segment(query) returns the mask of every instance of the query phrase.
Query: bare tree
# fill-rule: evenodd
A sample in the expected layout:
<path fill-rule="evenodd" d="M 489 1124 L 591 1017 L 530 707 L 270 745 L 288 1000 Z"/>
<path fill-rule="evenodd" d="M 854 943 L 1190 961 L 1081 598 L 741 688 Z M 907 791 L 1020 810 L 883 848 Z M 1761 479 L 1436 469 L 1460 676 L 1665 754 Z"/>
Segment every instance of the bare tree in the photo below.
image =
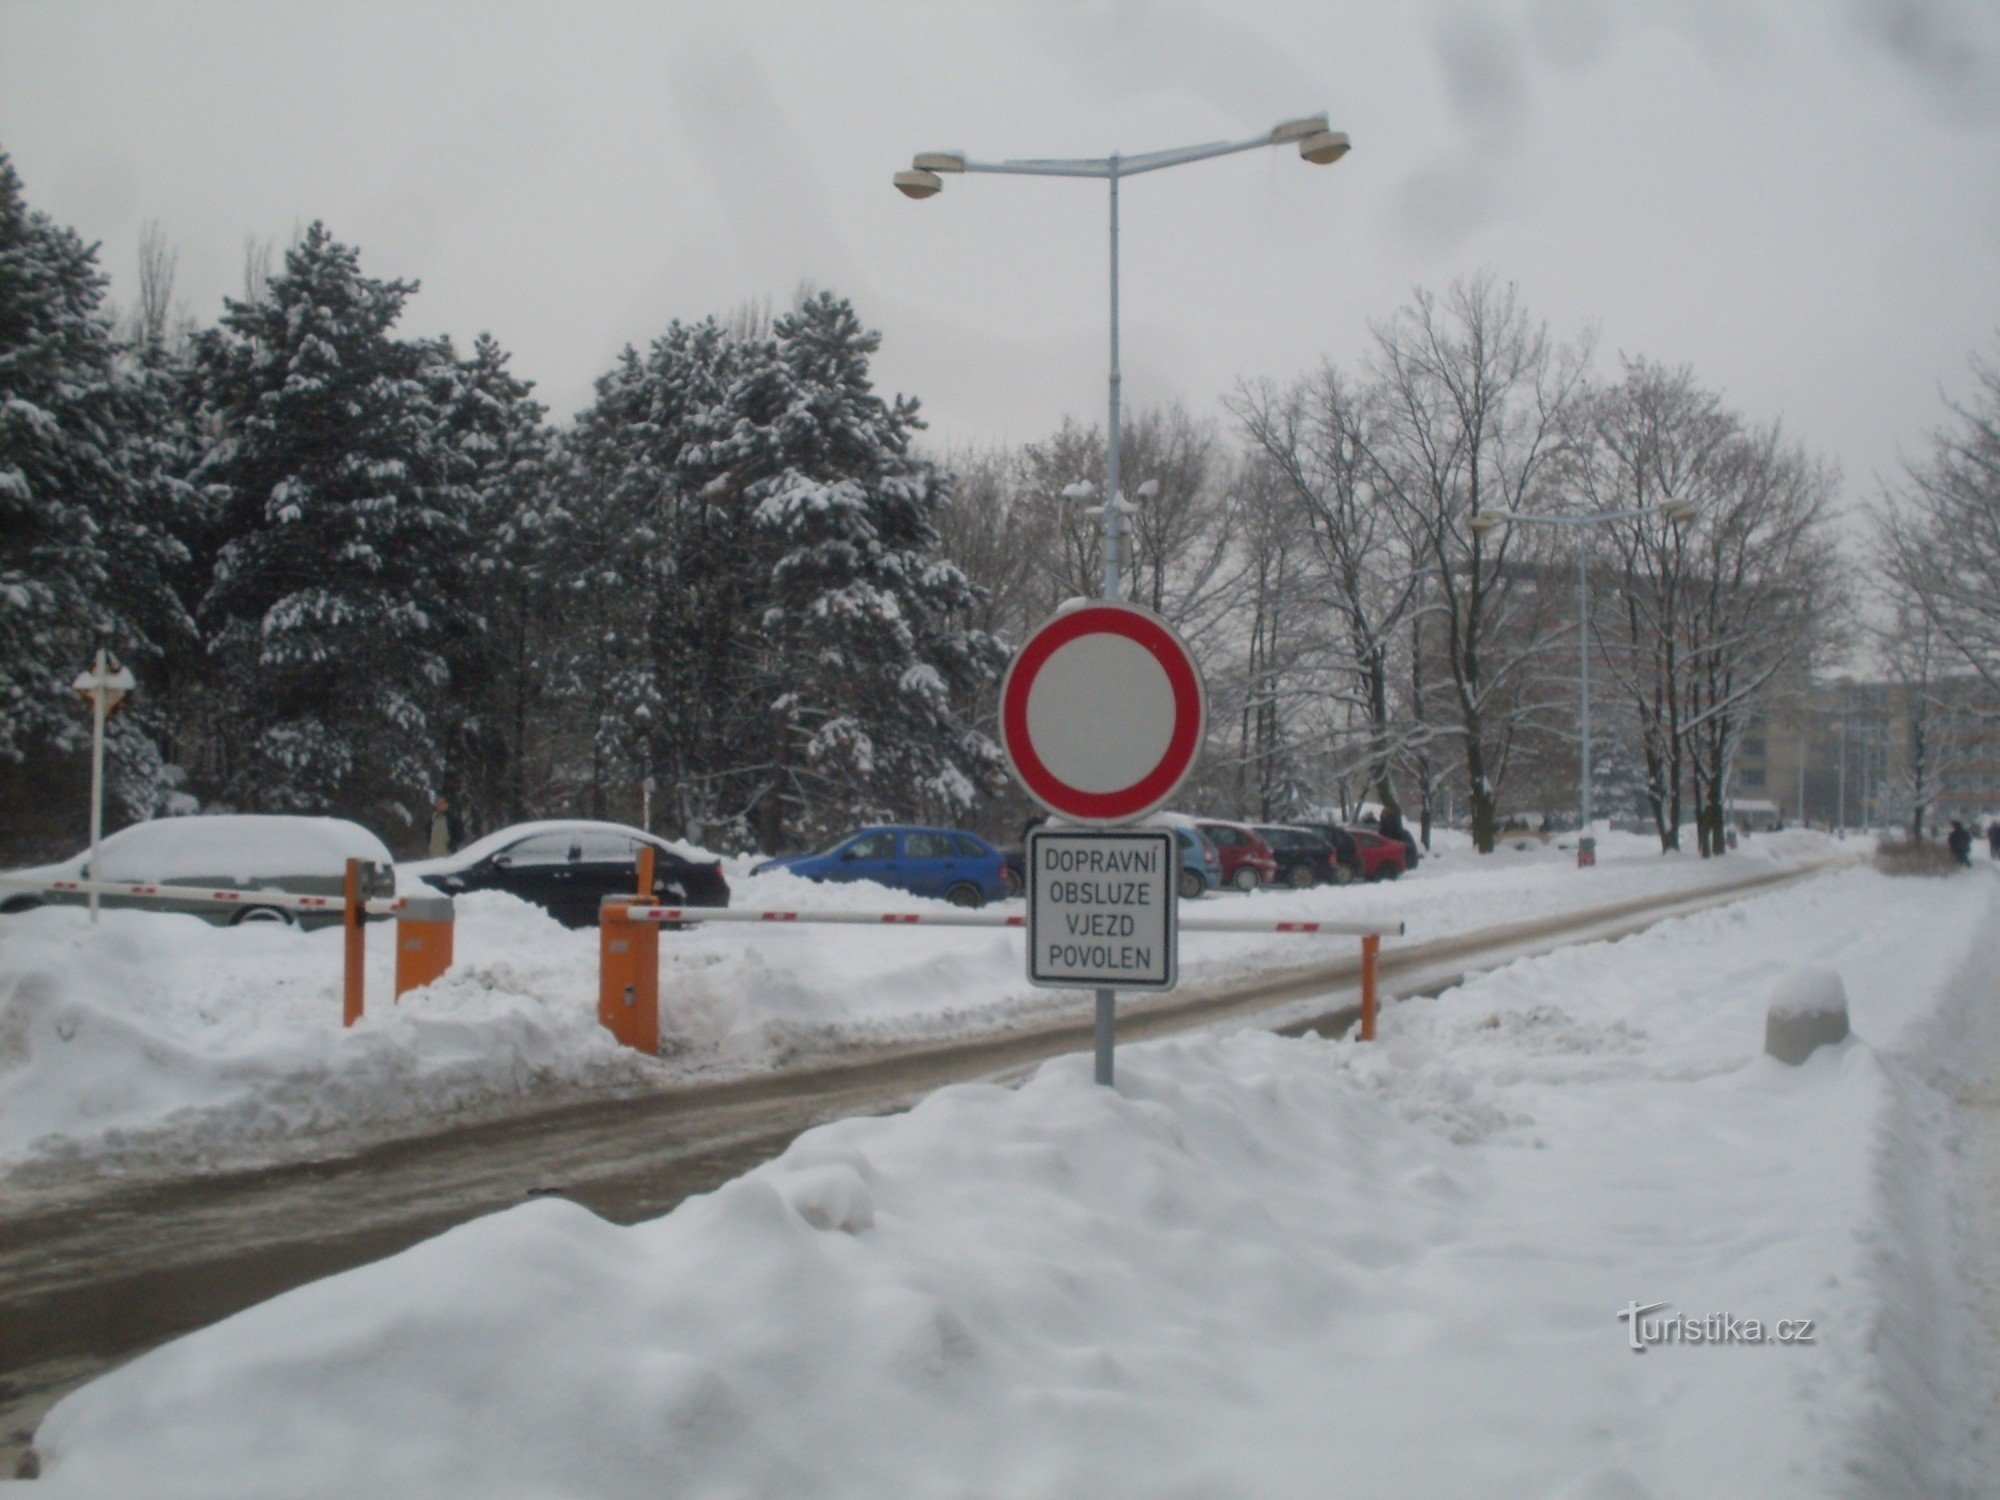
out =
<path fill-rule="evenodd" d="M 1379 500 L 1375 453 L 1387 397 L 1379 387 L 1356 387 L 1329 365 L 1283 391 L 1266 382 L 1241 388 L 1230 404 L 1247 439 L 1278 487 L 1276 494 L 1296 516 L 1296 528 L 1309 549 L 1300 588 L 1306 606 L 1330 620 L 1336 669 L 1329 687 L 1363 719 L 1364 780 L 1385 805 L 1397 805 L 1390 770 L 1411 738 L 1408 703 L 1421 700 L 1421 653 L 1412 650 L 1413 689 L 1408 701 L 1397 691 L 1395 661 L 1410 616 L 1424 586 L 1427 557 L 1412 555 L 1406 536 Z"/>
<path fill-rule="evenodd" d="M 1612 566 L 1613 585 L 1587 621 L 1601 649 L 1596 653 L 1632 712 L 1644 765 L 1645 795 L 1664 851 L 1678 849 L 1686 768 L 1683 763 L 1689 691 L 1686 618 L 1692 603 L 1687 529 L 1657 514 L 1662 505 L 1689 504 L 1711 514 L 1723 507 L 1731 446 L 1740 436 L 1740 423 L 1723 409 L 1719 397 L 1696 386 L 1688 369 L 1669 370 L 1642 360 L 1625 360 L 1621 383 L 1594 393 L 1583 409 L 1585 436 L 1571 451 L 1571 480 L 1591 511 L 1639 511 L 1647 513 L 1592 529 Z"/>
<path fill-rule="evenodd" d="M 1929 435 L 1927 455 L 1906 464 L 1900 480 L 1888 488 L 1875 516 L 1885 569 L 1903 596 L 1916 604 L 1939 638 L 1993 695 L 2000 695 L 2000 360 L 1973 359 L 1974 392 L 1968 400 L 1947 402 L 1951 422 Z"/>
<path fill-rule="evenodd" d="M 1776 424 L 1746 432 L 1730 444 L 1716 504 L 1687 528 L 1690 552 L 1682 650 L 1688 667 L 1687 713 L 1682 725 L 1695 797 L 1699 849 L 1706 856 L 1724 852 L 1727 796 L 1739 734 L 1752 706 L 1783 671 L 1809 668 L 1839 619 L 1841 577 L 1830 529 L 1836 473 L 1784 444 Z"/>
<path fill-rule="evenodd" d="M 1529 689 L 1547 646 L 1559 631 L 1539 564 L 1547 542 L 1528 527 L 1484 533 L 1470 523 L 1495 512 L 1542 510 L 1560 503 L 1557 463 L 1583 383 L 1588 348 L 1552 345 L 1544 326 L 1531 322 L 1513 290 L 1483 275 L 1439 294 L 1419 289 L 1409 306 L 1376 330 L 1371 366 L 1384 391 L 1383 417 L 1368 439 L 1366 454 L 1379 499 L 1391 507 L 1411 555 L 1425 559 L 1439 619 L 1438 644 L 1463 766 L 1475 845 L 1490 853 L 1497 829 L 1498 796 L 1518 739 L 1548 709 Z"/>

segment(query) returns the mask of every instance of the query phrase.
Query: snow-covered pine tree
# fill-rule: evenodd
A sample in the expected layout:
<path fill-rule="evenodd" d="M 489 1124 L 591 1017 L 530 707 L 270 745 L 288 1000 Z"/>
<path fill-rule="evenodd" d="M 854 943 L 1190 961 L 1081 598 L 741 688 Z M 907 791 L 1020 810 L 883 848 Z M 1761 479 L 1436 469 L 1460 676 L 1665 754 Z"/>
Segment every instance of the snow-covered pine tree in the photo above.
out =
<path fill-rule="evenodd" d="M 0 153 L 0 763 L 12 763 L 23 785 L 54 786 L 87 744 L 87 722 L 67 688 L 101 640 L 140 674 L 142 691 L 111 725 L 109 786 L 113 817 L 158 811 L 179 776 L 162 751 L 162 681 L 193 647 L 191 625 L 181 593 L 187 556 L 180 535 L 189 518 L 171 377 L 116 342 L 95 249 L 27 205 L 12 162 Z"/>
<path fill-rule="evenodd" d="M 464 601 L 446 597 L 468 542 L 463 496 L 441 480 L 436 411 L 423 374 L 435 351 L 390 333 L 416 284 L 363 276 L 357 255 L 316 221 L 256 301 L 228 302 L 221 326 L 200 341 L 205 390 L 221 435 L 196 478 L 220 494 L 223 538 L 203 610 L 219 669 L 217 683 L 239 728 L 226 769 L 226 791 L 239 804 L 276 810 L 338 811 L 409 826 L 418 822 L 438 788 L 441 704 L 451 685 L 451 648 L 468 626 Z"/>
<path fill-rule="evenodd" d="M 786 783 L 782 808 L 793 828 L 815 833 L 860 818 L 902 811 L 947 821 L 961 817 L 995 777 L 1000 755 L 990 737 L 966 719 L 963 706 L 998 674 L 1004 655 L 995 640 L 964 625 L 975 595 L 963 573 L 941 555 L 935 521 L 944 481 L 935 467 L 912 453 L 912 437 L 922 426 L 913 399 L 884 400 L 874 392 L 868 369 L 880 335 L 862 327 L 849 301 L 822 291 L 803 298 L 774 324 L 775 343 L 789 383 L 784 407 L 771 418 L 782 468 L 754 487 L 752 511 L 761 551 L 772 558 L 762 624 L 773 645 L 770 713 L 782 736 L 777 752 Z M 772 844 L 783 838 L 773 808 L 764 831 Z"/>
<path fill-rule="evenodd" d="M 85 730 L 67 686 L 100 638 L 127 651 L 130 643 L 110 640 L 116 623 L 105 606 L 108 589 L 103 518 L 126 512 L 128 480 L 119 451 L 119 407 L 108 318 L 101 311 L 106 283 L 91 247 L 26 204 L 18 175 L 8 157 L 0 153 L 0 757 L 17 762 L 32 751 L 78 749 Z"/>
<path fill-rule="evenodd" d="M 560 529 L 564 588 L 573 620 L 567 677 L 570 696 L 591 728 L 588 780 L 598 796 L 655 775 L 679 827 L 682 812 L 703 828 L 736 827 L 769 787 L 762 603 L 769 570 L 744 519 L 744 493 L 774 467 L 770 427 L 761 415 L 778 410 L 785 379 L 770 338 L 726 328 L 712 318 L 693 324 L 674 323 L 642 356 L 630 349 L 598 384 L 598 400 L 579 419 L 571 447 L 578 479 Z"/>
<path fill-rule="evenodd" d="M 543 405 L 531 398 L 532 385 L 508 370 L 510 355 L 488 334 L 480 334 L 469 357 L 456 359 L 448 343 L 437 345 L 425 375 L 440 418 L 435 453 L 440 507 L 465 518 L 468 546 L 455 557 L 449 583 L 438 590 L 450 686 L 438 729 L 444 755 L 440 784 L 467 836 L 526 817 L 528 745 L 542 695 L 544 641 L 550 622 L 546 589 L 541 582 L 541 511 L 550 440 Z"/>

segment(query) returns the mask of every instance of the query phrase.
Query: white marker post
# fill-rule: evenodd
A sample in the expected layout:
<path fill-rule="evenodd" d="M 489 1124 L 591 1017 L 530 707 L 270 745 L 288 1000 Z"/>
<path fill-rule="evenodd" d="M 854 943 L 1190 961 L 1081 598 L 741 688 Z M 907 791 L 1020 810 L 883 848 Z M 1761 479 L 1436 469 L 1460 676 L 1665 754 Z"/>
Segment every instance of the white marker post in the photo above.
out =
<path fill-rule="evenodd" d="M 1171 627 L 1150 612 L 1129 604 L 1097 602 L 1055 616 L 1032 633 L 1008 669 L 1001 691 L 1001 739 L 1010 768 L 1025 791 L 1053 815 L 1097 830 L 1094 834 L 1102 870 L 1061 869 L 1066 832 L 1038 830 L 1029 840 L 1030 929 L 1028 951 L 1030 984 L 1073 984 L 1096 987 L 1096 1081 L 1112 1084 L 1117 988 L 1171 989 L 1177 978 L 1177 929 L 1173 915 L 1180 854 L 1172 832 L 1124 828 L 1165 804 L 1195 765 L 1205 733 L 1206 695 L 1193 655 Z M 1149 897 L 1107 902 L 1094 886 L 1087 899 L 1058 899 L 1063 881 L 1136 880 L 1142 867 L 1164 883 L 1163 905 Z M 1079 962 L 1049 961 L 1048 943 L 1059 943 L 1073 920 Z"/>
<path fill-rule="evenodd" d="M 95 876 L 102 829 L 104 743 L 107 719 L 136 686 L 135 678 L 107 649 L 99 648 L 92 668 L 77 677 L 71 686 L 92 706 L 93 724 L 90 872 Z M 99 899 L 95 888 L 89 892 L 89 920 L 94 924 L 97 919 Z"/>

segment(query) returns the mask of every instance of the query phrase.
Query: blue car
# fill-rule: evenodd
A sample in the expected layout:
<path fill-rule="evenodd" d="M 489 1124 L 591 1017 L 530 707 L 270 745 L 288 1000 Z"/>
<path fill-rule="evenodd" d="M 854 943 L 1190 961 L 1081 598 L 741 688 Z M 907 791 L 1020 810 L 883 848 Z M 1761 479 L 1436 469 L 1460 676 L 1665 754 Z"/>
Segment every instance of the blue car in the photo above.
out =
<path fill-rule="evenodd" d="M 1004 858 L 998 849 L 977 836 L 953 829 L 877 825 L 843 837 L 820 851 L 768 860 L 754 867 L 753 874 L 782 869 L 812 880 L 837 881 L 867 880 L 922 896 L 942 898 L 958 906 L 973 907 L 1008 896 Z"/>

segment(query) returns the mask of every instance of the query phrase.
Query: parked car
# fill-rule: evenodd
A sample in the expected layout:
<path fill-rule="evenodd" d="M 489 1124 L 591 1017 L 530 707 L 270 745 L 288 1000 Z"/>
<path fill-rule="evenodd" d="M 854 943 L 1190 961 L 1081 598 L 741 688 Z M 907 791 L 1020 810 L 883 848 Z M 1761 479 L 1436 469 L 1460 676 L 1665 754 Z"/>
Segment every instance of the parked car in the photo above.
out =
<path fill-rule="evenodd" d="M 1356 843 L 1363 878 L 1370 881 L 1398 879 L 1405 871 L 1406 851 L 1401 840 L 1384 836 L 1375 830 L 1357 828 L 1347 830 Z"/>
<path fill-rule="evenodd" d="M 1004 858 L 997 848 L 978 836 L 958 830 L 925 827 L 875 826 L 849 834 L 818 851 L 768 860 L 754 867 L 752 874 L 783 870 L 814 880 L 845 882 L 867 880 L 922 896 L 940 897 L 958 906 L 977 907 L 1010 895 Z"/>
<path fill-rule="evenodd" d="M 302 816 L 233 814 L 163 818 L 133 825 L 102 838 L 95 862 L 87 850 L 61 863 L 5 872 L 10 879 L 78 880 L 196 886 L 219 890 L 280 890 L 295 894 L 340 897 L 344 892 L 347 859 L 361 859 L 376 866 L 363 894 L 389 897 L 396 891 L 391 853 L 378 837 L 356 823 L 340 819 Z M 248 903 L 227 906 L 104 894 L 98 900 L 102 908 L 135 908 L 191 914 L 220 927 L 256 922 L 296 923 L 308 929 L 341 923 L 341 913 L 294 913 L 281 907 Z M 88 894 L 24 892 L 0 886 L 0 913 L 16 913 L 44 905 L 87 905 Z"/>
<path fill-rule="evenodd" d="M 1177 890 L 1181 899 L 1195 899 L 1220 888 L 1222 881 L 1222 868 L 1219 850 L 1191 823 L 1169 822 L 1169 826 L 1175 834 L 1180 849 L 1182 867 L 1178 877 Z"/>
<path fill-rule="evenodd" d="M 1248 825 L 1212 819 L 1200 819 L 1197 826 L 1215 845 L 1220 856 L 1224 883 L 1246 892 L 1275 881 L 1277 877 L 1277 861 L 1268 844 Z"/>
<path fill-rule="evenodd" d="M 1303 827 L 1284 825 L 1255 825 L 1255 831 L 1270 847 L 1277 864 L 1277 880 L 1298 890 L 1324 883 L 1341 883 L 1340 874 L 1344 868 L 1333 843 L 1323 835 Z"/>
<path fill-rule="evenodd" d="M 1326 840 L 1332 846 L 1339 864 L 1332 878 L 1334 883 L 1345 885 L 1363 878 L 1362 862 L 1353 836 L 1347 829 L 1336 824 L 1313 822 L 1296 825 Z"/>
<path fill-rule="evenodd" d="M 654 849 L 654 898 L 664 904 L 726 908 L 731 894 L 719 862 L 627 825 L 589 820 L 559 820 L 517 824 L 480 838 L 452 855 L 405 864 L 403 871 L 448 894 L 500 889 L 542 907 L 567 928 L 595 927 L 604 896 L 637 891 L 639 850 L 642 844 Z"/>

